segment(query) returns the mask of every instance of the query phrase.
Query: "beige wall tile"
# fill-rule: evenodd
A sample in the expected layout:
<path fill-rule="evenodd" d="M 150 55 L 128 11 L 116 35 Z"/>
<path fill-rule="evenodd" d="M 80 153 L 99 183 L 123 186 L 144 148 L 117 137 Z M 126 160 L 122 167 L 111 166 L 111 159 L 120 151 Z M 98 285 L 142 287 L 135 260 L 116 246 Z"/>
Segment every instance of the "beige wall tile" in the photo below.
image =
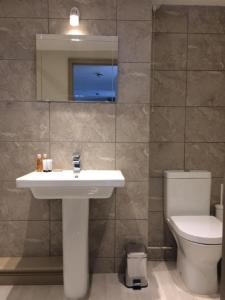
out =
<path fill-rule="evenodd" d="M 93 0 L 89 1 L 69 0 L 49 0 L 49 14 L 50 18 L 68 18 L 70 13 L 71 8 L 75 6 L 76 7 L 80 10 L 80 15 L 81 19 L 115 19 L 116 17 L 116 0 Z"/>
<path fill-rule="evenodd" d="M 126 182 L 125 188 L 121 188 L 117 189 L 116 194 L 116 218 L 119 219 L 148 219 L 148 182 Z"/>
<path fill-rule="evenodd" d="M 141 103 L 150 103 L 150 63 L 121 63 L 119 66 L 119 72 L 118 95 L 118 103 L 132 103 L 136 104 Z"/>
<path fill-rule="evenodd" d="M 114 257 L 115 237 L 114 239 L 115 225 L 115 221 L 113 220 L 91 220 L 89 224 L 89 239 L 90 243 L 89 246 L 90 252 L 92 257 Z"/>
<path fill-rule="evenodd" d="M 154 23 L 154 31 L 157 32 L 176 32 L 183 33 L 187 32 L 188 16 L 188 8 L 184 6 L 169 6 L 163 5 L 157 9 L 155 14 Z"/>
<path fill-rule="evenodd" d="M 192 6 L 189 10 L 189 32 L 192 33 L 225 33 L 225 11 L 224 7 L 200 6 L 202 7 Z"/>
<path fill-rule="evenodd" d="M 0 141 L 47 141 L 49 137 L 49 103 L 21 102 L 0 102 Z"/>
<path fill-rule="evenodd" d="M 0 142 L 0 154 L 1 152 L 0 161 L 0 180 L 5 180 L 12 181 L 21 176 L 34 170 L 36 166 L 36 153 L 49 153 L 49 142 Z"/>
<path fill-rule="evenodd" d="M 111 142 L 115 141 L 115 105 L 104 104 L 94 103 L 96 104 L 80 103 L 52 103 L 50 107 L 50 124 L 51 128 L 50 135 L 52 141 L 65 141 L 88 142 Z"/>
<path fill-rule="evenodd" d="M 186 71 L 154 71 L 152 85 L 152 93 L 151 106 L 185 106 L 186 86 Z"/>
<path fill-rule="evenodd" d="M 67 34 L 88 35 L 116 35 L 116 21 L 110 20 L 81 20 L 79 26 L 74 29 L 74 27 L 70 26 L 69 19 L 69 18 L 64 20 L 62 19 L 49 19 L 49 33 L 58 34 Z"/>
<path fill-rule="evenodd" d="M 143 243 L 147 246 L 147 242 L 148 236 L 147 238 L 148 232 L 148 221 L 146 220 L 117 220 L 116 223 L 116 257 L 120 257 L 124 255 L 125 253 L 125 246 L 130 242 L 139 242 Z"/>
<path fill-rule="evenodd" d="M 0 79 L 1 77 L 0 86 L 0 100 L 31 100 L 29 101 L 35 100 L 35 72 L 34 61 L 6 60 L 0 60 Z"/>
<path fill-rule="evenodd" d="M 152 8 L 151 1 L 145 0 L 138 0 L 140 1 L 132 0 L 118 0 L 117 7 L 117 18 L 121 20 L 151 20 L 152 16 Z"/>
<path fill-rule="evenodd" d="M 78 143 L 72 142 L 74 143 L 68 142 L 51 142 L 51 155 L 53 159 L 54 168 L 59 169 L 72 169 L 72 154 L 75 152 L 79 152 L 81 156 L 81 169 L 115 169 L 115 144 L 111 143 Z"/>
<path fill-rule="evenodd" d="M 149 211 L 162 211 L 163 209 L 163 179 L 161 178 L 155 178 L 151 177 L 149 180 Z"/>
<path fill-rule="evenodd" d="M 0 59 L 30 59 L 35 60 L 35 33 L 47 33 L 48 28 L 48 24 L 47 20 L 43 19 L 37 19 L 7 18 L 0 18 L 0 39 L 5 42 L 0 44 Z"/>
<path fill-rule="evenodd" d="M 185 109 L 176 107 L 155 107 L 154 110 L 151 110 L 150 121 L 150 142 L 184 142 L 185 118 Z"/>
<path fill-rule="evenodd" d="M 149 218 L 148 225 L 149 223 L 148 236 L 148 242 L 150 246 L 163 246 L 164 244 L 164 227 L 163 212 L 149 212 Z"/>
<path fill-rule="evenodd" d="M 149 142 L 149 105 L 145 104 L 117 104 L 116 109 L 116 142 Z"/>
<path fill-rule="evenodd" d="M 187 169 L 198 170 L 207 170 L 212 172 L 212 176 L 215 177 L 223 177 L 224 175 L 225 153 L 225 144 L 223 143 L 186 143 L 185 150 L 185 165 Z"/>
<path fill-rule="evenodd" d="M 63 253 L 62 248 L 62 222 L 60 221 L 51 221 L 50 224 L 50 255 L 53 256 L 62 256 Z"/>
<path fill-rule="evenodd" d="M 199 107 L 197 108 L 187 108 L 186 113 L 186 141 L 191 142 L 225 142 L 225 108 L 213 108 Z"/>
<path fill-rule="evenodd" d="M 150 168 L 150 176 L 155 177 L 161 177 L 163 174 L 164 170 L 169 170 L 184 169 L 184 144 L 182 143 L 150 143 L 150 164 L 149 162 Z"/>
<path fill-rule="evenodd" d="M 219 34 L 189 34 L 188 55 L 188 70 L 225 70 L 225 35 Z"/>
<path fill-rule="evenodd" d="M 225 106 L 224 88 L 225 84 L 225 72 L 221 71 L 192 71 L 187 73 L 187 105 L 192 106 Z"/>
<path fill-rule="evenodd" d="M 187 34 L 176 34 L 158 33 L 154 33 L 154 40 L 153 44 L 154 50 L 153 50 L 155 69 L 158 70 L 185 70 L 186 68 L 187 52 L 186 54 L 187 42 Z"/>
<path fill-rule="evenodd" d="M 34 199 L 30 190 L 28 189 L 20 189 L 16 188 L 16 184 L 13 180 L 13 182 L 0 182 L 0 221 L 13 220 L 49 220 L 49 204 L 48 200 L 40 200 Z"/>
<path fill-rule="evenodd" d="M 90 210 L 89 208 L 90 219 L 114 219 L 115 217 L 115 191 L 112 196 L 110 198 L 104 199 L 90 199 Z"/>
<path fill-rule="evenodd" d="M 18 17 L 37 18 L 35 17 L 42 18 L 47 18 L 48 16 L 48 0 L 38 0 L 40 1 L 32 0 L 2 0 L 0 4 L 0 17 L 10 17 L 10 18 L 14 17 Z"/>
<path fill-rule="evenodd" d="M 117 26 L 117 31 L 119 38 L 119 62 L 150 62 L 151 54 L 150 56 L 151 50 L 151 21 L 118 21 Z"/>
<path fill-rule="evenodd" d="M 0 240 L 1 245 L 0 250 L 0 256 L 49 256 L 49 221 L 9 221 L 7 222 L 0 222 L 0 233 L 1 231 Z"/>
<path fill-rule="evenodd" d="M 120 169 L 123 173 L 125 177 L 126 180 L 135 181 L 135 180 L 142 181 L 147 180 L 149 172 L 148 168 L 149 156 L 149 149 L 148 144 L 144 143 L 117 143 L 116 146 L 116 169 Z"/>

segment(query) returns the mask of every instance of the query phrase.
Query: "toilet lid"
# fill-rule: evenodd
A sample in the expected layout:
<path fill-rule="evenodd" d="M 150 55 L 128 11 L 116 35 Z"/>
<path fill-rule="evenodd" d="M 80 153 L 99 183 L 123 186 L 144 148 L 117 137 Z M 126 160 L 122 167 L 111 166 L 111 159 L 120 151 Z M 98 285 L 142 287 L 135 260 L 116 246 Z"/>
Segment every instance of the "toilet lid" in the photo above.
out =
<path fill-rule="evenodd" d="M 222 244 L 222 222 L 216 218 L 212 216 L 171 216 L 169 222 L 174 229 L 178 234 L 184 238 L 193 242 L 204 244 Z"/>

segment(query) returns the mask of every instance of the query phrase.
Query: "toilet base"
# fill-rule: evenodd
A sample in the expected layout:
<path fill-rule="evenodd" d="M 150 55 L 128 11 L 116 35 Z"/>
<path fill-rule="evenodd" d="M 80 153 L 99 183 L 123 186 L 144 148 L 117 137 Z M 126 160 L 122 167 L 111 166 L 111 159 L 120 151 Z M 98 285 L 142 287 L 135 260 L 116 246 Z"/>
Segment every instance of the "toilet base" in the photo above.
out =
<path fill-rule="evenodd" d="M 178 249 L 177 258 L 177 268 L 184 282 L 188 289 L 192 291 L 194 293 L 206 295 L 215 294 L 218 292 L 217 266 L 214 262 L 214 264 L 205 264 L 200 266 L 195 264 L 182 254 L 182 251 Z"/>

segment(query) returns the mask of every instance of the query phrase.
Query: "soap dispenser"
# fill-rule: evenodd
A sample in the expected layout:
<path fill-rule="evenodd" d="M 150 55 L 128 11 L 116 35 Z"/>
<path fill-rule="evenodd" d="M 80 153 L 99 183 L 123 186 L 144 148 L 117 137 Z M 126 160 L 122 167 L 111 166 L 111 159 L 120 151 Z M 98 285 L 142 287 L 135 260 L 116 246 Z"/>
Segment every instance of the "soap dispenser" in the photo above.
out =
<path fill-rule="evenodd" d="M 38 172 L 42 172 L 43 169 L 42 156 L 41 154 L 37 154 L 36 163 L 36 171 Z"/>

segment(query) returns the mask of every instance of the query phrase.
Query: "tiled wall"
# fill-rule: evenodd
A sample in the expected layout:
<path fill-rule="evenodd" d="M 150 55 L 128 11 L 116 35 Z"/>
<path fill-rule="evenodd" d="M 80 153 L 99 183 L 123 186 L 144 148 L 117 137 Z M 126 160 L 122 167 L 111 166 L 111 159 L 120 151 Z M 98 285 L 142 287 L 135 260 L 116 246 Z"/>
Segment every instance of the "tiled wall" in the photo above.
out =
<path fill-rule="evenodd" d="M 94 271 L 111 272 L 118 269 L 124 252 L 122 247 L 130 240 L 141 240 L 152 247 L 152 257 L 161 257 L 161 246 L 174 245 L 163 224 L 162 177 L 162 169 L 192 168 L 213 170 L 213 201 L 218 201 L 219 184 L 223 175 L 225 148 L 224 88 L 225 76 L 222 71 L 225 61 L 224 41 L 225 19 L 224 9 L 190 9 L 188 18 L 187 8 L 161 8 L 156 15 L 153 56 L 154 60 L 152 106 L 150 110 L 151 42 L 151 6 L 149 0 L 22 0 L 1 0 L 0 5 L 0 189 L 0 256 L 45 256 L 62 254 L 61 235 L 61 201 L 34 200 L 29 191 L 15 188 L 15 178 L 31 171 L 34 167 L 36 153 L 48 152 L 53 159 L 55 168 L 71 168 L 71 155 L 73 151 L 81 151 L 82 168 L 121 169 L 126 177 L 126 188 L 118 189 L 111 199 L 90 200 L 90 234 L 91 264 Z M 71 6 L 79 6 L 81 14 L 81 23 L 79 29 L 82 34 L 103 35 L 119 35 L 119 98 L 117 104 L 78 104 L 65 101 L 53 102 L 36 102 L 35 97 L 35 33 L 67 33 L 70 29 L 68 19 Z"/>
<path fill-rule="evenodd" d="M 53 159 L 55 168 L 71 168 L 71 156 L 74 151 L 81 151 L 82 168 L 96 169 L 122 169 L 126 179 L 126 187 L 117 191 L 111 199 L 91 200 L 90 209 L 90 243 L 92 268 L 96 271 L 112 272 L 119 267 L 124 245 L 129 239 L 142 239 L 147 245 L 148 227 L 149 142 L 150 65 L 151 51 L 151 6 L 149 0 L 85 0 L 81 1 L 71 0 L 1 0 L 0 6 L 0 159 L 0 256 L 45 256 L 62 254 L 61 235 L 61 201 L 34 200 L 29 190 L 15 189 L 15 178 L 34 169 L 36 153 L 48 153 Z M 65 101 L 53 102 L 36 102 L 35 97 L 35 33 L 67 33 L 70 29 L 68 16 L 72 6 L 78 6 L 81 14 L 80 33 L 94 35 L 119 35 L 119 66 L 120 70 L 119 87 L 119 99 L 117 104 L 76 104 Z"/>
<path fill-rule="evenodd" d="M 203 169 L 210 170 L 213 176 L 212 195 L 212 213 L 214 203 L 219 201 L 220 184 L 223 180 L 225 161 L 225 28 L 225 9 L 213 7 L 164 7 L 159 9 L 153 19 L 153 59 L 152 92 L 150 122 L 150 193 L 149 216 L 149 245 L 153 247 L 174 246 L 174 242 L 169 233 L 163 221 L 162 184 L 162 173 L 164 169 Z M 153 254 L 160 257 L 160 253 L 152 250 Z"/>

